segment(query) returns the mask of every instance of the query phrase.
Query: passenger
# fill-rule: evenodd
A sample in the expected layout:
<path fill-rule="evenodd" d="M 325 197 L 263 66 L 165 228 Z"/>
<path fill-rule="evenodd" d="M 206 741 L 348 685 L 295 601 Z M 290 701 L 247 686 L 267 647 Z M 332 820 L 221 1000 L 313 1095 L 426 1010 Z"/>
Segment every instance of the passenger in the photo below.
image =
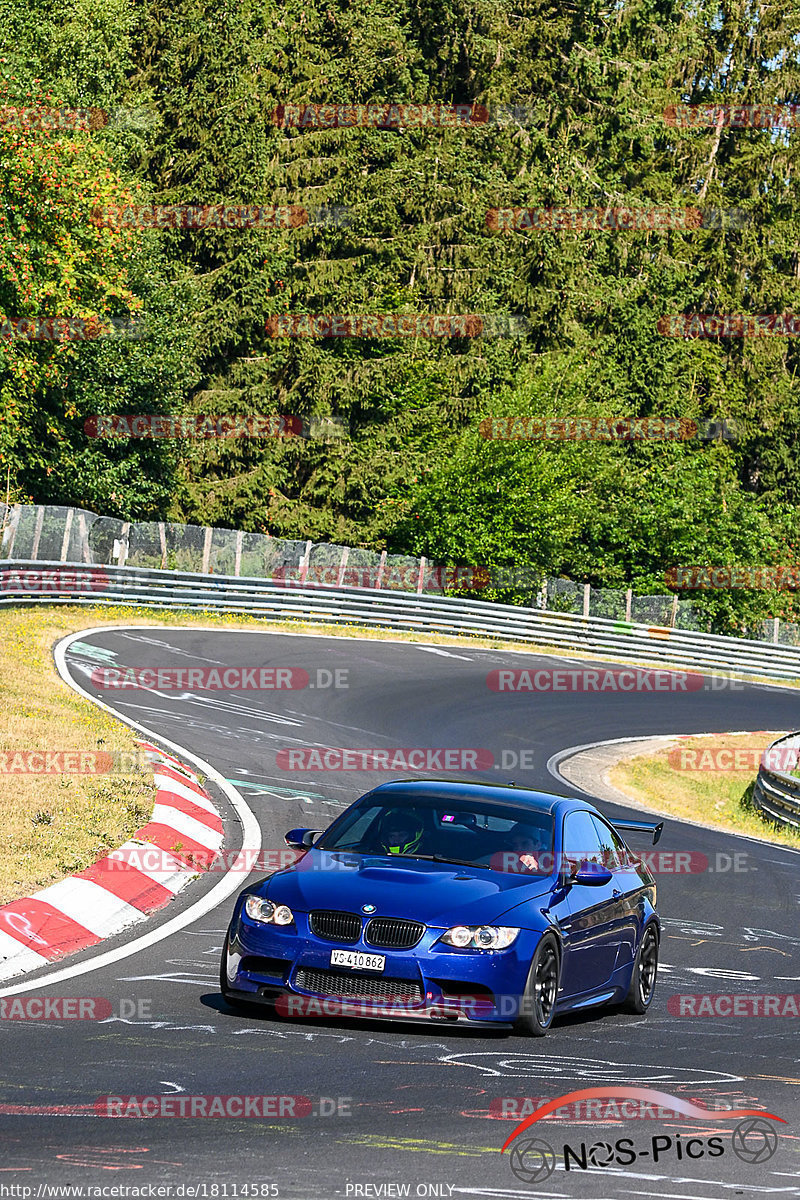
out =
<path fill-rule="evenodd" d="M 548 849 L 543 834 L 529 830 L 522 826 L 518 826 L 510 833 L 509 844 L 509 853 L 504 856 L 508 864 L 505 869 L 521 871 L 542 871 L 546 869 L 545 862 Z"/>

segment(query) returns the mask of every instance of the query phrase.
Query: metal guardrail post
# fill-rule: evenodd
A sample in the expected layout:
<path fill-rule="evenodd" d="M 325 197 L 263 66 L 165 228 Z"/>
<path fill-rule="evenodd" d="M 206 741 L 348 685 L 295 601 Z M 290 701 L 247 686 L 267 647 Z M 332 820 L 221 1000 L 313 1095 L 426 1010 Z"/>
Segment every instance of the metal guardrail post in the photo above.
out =
<path fill-rule="evenodd" d="M 38 554 L 44 517 L 44 506 L 37 506 L 37 507 L 37 513 L 35 522 L 33 542 L 31 550 L 31 558 L 36 561 Z"/>
<path fill-rule="evenodd" d="M 122 526 L 119 542 L 119 548 L 117 562 L 118 567 L 124 567 L 128 554 L 129 547 L 128 540 L 130 528 L 130 522 L 124 522 Z"/>
<path fill-rule="evenodd" d="M 80 536 L 81 551 L 84 563 L 91 563 L 91 556 L 88 537 L 88 532 L 85 513 L 82 511 L 78 511 L 78 524 Z"/>
<path fill-rule="evenodd" d="M 202 561 L 202 574 L 210 574 L 210 556 L 213 532 L 213 527 L 205 527 L 204 534 L 204 539 Z"/>
<path fill-rule="evenodd" d="M 384 574 L 387 555 L 387 551 L 383 550 L 381 554 L 376 583 L 376 589 L 381 589 Z"/>
<path fill-rule="evenodd" d="M 583 617 L 588 618 L 590 614 L 590 607 L 591 587 L 589 583 L 584 584 L 583 601 Z"/>
<path fill-rule="evenodd" d="M 20 523 L 23 506 L 20 504 L 12 505 L 10 517 L 6 514 L 8 521 L 3 530 L 3 535 L 2 540 L 6 558 L 11 558 L 17 531 Z"/>
<path fill-rule="evenodd" d="M 67 554 L 69 547 L 69 542 L 74 512 L 70 507 L 67 511 L 61 550 L 60 559 L 62 563 L 67 562 Z"/>
<path fill-rule="evenodd" d="M 345 573 L 349 557 L 349 547 L 344 547 L 342 551 L 341 559 L 338 571 L 337 580 L 337 587 L 341 587 L 343 584 Z"/>
<path fill-rule="evenodd" d="M 416 592 L 417 596 L 423 593 L 424 578 L 426 566 L 426 560 L 423 555 L 420 559 L 420 564 L 419 568 Z"/>
<path fill-rule="evenodd" d="M 299 581 L 301 586 L 305 584 L 310 564 L 310 556 L 313 543 L 310 539 L 306 543 L 305 551 L 300 564 L 300 579 Z"/>

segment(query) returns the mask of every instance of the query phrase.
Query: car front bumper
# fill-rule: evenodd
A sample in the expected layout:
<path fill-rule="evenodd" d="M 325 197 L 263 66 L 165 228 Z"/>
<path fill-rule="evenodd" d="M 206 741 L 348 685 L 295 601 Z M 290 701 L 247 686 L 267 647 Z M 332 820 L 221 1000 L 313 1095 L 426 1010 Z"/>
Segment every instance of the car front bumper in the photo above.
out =
<path fill-rule="evenodd" d="M 288 1016 L 335 1016 L 456 1023 L 511 1025 L 517 1018 L 532 958 L 541 934 L 523 929 L 511 947 L 500 951 L 464 951 L 440 943 L 444 928 L 427 928 L 418 944 L 411 949 L 397 950 L 358 943 L 343 944 L 321 939 L 310 930 L 306 914 L 296 914 L 296 927 L 279 927 L 253 921 L 240 911 L 231 924 L 224 967 L 228 994 L 235 999 L 270 1004 Z M 338 948 L 385 956 L 383 972 L 331 965 L 331 953 Z"/>

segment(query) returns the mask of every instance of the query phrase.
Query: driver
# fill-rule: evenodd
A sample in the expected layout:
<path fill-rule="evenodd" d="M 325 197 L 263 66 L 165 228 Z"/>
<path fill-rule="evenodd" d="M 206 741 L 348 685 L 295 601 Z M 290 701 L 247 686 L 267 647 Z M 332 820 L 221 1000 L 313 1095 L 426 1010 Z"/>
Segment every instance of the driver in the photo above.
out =
<path fill-rule="evenodd" d="M 419 815 L 409 810 L 398 809 L 386 811 L 382 816 L 379 824 L 378 840 L 381 848 L 385 853 L 399 855 L 415 853 L 419 848 L 424 831 Z"/>

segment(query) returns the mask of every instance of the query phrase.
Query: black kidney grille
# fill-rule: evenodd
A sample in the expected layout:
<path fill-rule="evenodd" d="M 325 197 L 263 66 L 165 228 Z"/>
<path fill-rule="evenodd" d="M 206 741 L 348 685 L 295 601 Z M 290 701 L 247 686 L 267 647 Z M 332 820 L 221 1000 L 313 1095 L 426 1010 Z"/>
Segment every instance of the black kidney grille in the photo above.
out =
<path fill-rule="evenodd" d="M 425 930 L 425 925 L 405 919 L 377 917 L 368 922 L 365 934 L 365 941 L 372 946 L 399 949 L 407 949 L 415 946 L 422 936 Z"/>
<path fill-rule="evenodd" d="M 392 979 L 361 976 L 330 971 L 307 968 L 299 968 L 296 973 L 295 982 L 296 987 L 302 990 L 328 996 L 363 998 L 369 998 L 381 1000 L 401 999 L 422 1002 L 423 998 L 421 987 L 412 980 Z"/>
<path fill-rule="evenodd" d="M 336 942 L 353 943 L 358 941 L 361 934 L 362 920 L 358 914 L 334 911 L 316 910 L 309 913 L 309 922 L 312 932 L 317 936 L 323 939 Z"/>

